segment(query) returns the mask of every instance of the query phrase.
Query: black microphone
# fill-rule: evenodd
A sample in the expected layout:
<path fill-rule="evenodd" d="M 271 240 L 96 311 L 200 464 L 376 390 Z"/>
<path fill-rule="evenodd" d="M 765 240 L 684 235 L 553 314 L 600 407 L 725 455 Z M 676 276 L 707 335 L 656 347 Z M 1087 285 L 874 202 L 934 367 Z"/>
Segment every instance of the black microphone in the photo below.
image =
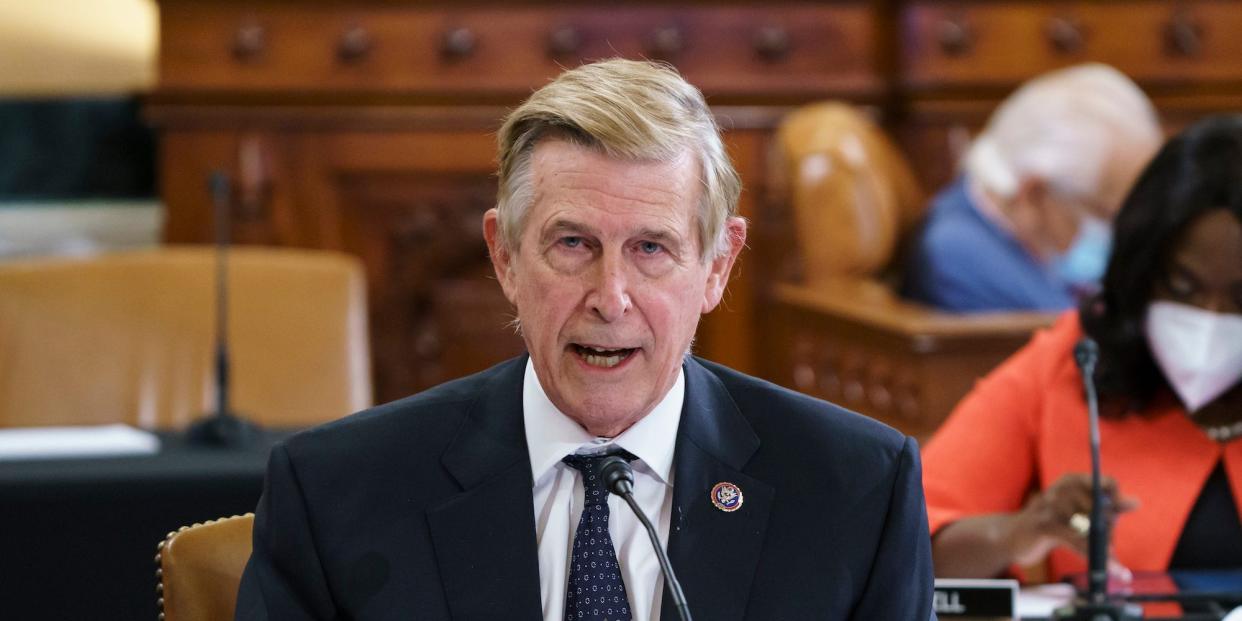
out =
<path fill-rule="evenodd" d="M 1093 603 L 1101 603 L 1107 598 L 1107 553 L 1109 538 L 1109 527 L 1107 521 L 1111 500 L 1103 494 L 1101 477 L 1098 401 L 1094 377 L 1099 352 L 1097 343 L 1089 337 L 1084 337 L 1075 345 L 1074 355 L 1083 383 L 1088 407 L 1090 452 L 1092 469 L 1092 505 L 1088 535 L 1088 599 Z"/>
<path fill-rule="evenodd" d="M 1055 610 L 1052 619 L 1083 621 L 1124 621 L 1141 618 L 1141 609 L 1109 601 L 1107 585 L 1108 574 L 1107 561 L 1110 540 L 1108 518 L 1111 512 L 1111 499 L 1103 494 L 1101 468 L 1098 399 L 1094 377 L 1099 351 L 1098 344 L 1090 337 L 1084 335 L 1075 346 L 1073 354 L 1082 379 L 1088 408 L 1089 436 L 1089 446 L 1092 469 L 1092 504 L 1088 534 L 1088 584 L 1086 601 Z"/>
<path fill-rule="evenodd" d="M 228 304 L 227 263 L 231 209 L 230 192 L 230 181 L 227 175 L 220 171 L 214 171 L 209 180 L 209 190 L 212 199 L 216 228 L 216 315 L 214 369 L 216 406 L 215 410 L 190 426 L 186 433 L 187 440 L 191 445 L 233 448 L 251 445 L 257 440 L 259 435 L 257 427 L 236 415 L 231 409 L 230 392 L 231 364 L 228 345 Z"/>
<path fill-rule="evenodd" d="M 691 621 L 691 614 L 683 591 L 676 577 L 657 532 L 648 518 L 639 506 L 633 496 L 634 475 L 632 468 L 626 459 L 618 456 L 609 456 L 602 461 L 600 467 L 600 476 L 610 492 L 623 498 L 644 526 L 656 553 L 670 593 L 682 621 Z"/>

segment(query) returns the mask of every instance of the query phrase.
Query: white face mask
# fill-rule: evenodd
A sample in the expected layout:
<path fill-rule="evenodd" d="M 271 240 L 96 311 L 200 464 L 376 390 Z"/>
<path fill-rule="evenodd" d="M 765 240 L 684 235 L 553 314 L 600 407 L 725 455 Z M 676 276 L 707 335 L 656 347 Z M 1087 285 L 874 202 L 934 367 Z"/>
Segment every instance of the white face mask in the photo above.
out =
<path fill-rule="evenodd" d="M 1180 397 L 1187 410 L 1193 413 L 1226 391 L 1242 377 L 1242 315 L 1212 312 L 1196 307 L 1168 301 L 1157 301 L 1150 304 L 1147 311 L 1145 326 L 1147 341 L 1154 357 L 1170 384 Z"/>

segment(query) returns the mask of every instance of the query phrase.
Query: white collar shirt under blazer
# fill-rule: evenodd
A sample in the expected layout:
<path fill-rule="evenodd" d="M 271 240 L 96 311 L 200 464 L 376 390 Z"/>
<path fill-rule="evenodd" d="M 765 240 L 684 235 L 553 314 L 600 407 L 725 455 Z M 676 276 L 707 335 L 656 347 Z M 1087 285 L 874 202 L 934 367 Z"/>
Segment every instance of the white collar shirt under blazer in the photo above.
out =
<path fill-rule="evenodd" d="M 570 453 L 589 454 L 620 447 L 639 458 L 632 463 L 635 475 L 634 495 L 640 507 L 653 519 L 662 542 L 668 542 L 673 494 L 672 468 L 676 438 L 685 394 L 685 371 L 680 371 L 672 388 L 652 411 L 616 438 L 600 438 L 592 435 L 557 409 L 541 386 L 531 361 L 527 361 L 523 390 L 524 424 L 534 483 L 533 494 L 543 617 L 547 621 L 563 621 L 570 550 L 583 506 L 583 486 L 580 474 L 560 461 Z M 622 499 L 614 495 L 609 497 L 609 527 L 630 601 L 633 621 L 659 621 L 663 586 L 659 563 L 643 526 Z"/>

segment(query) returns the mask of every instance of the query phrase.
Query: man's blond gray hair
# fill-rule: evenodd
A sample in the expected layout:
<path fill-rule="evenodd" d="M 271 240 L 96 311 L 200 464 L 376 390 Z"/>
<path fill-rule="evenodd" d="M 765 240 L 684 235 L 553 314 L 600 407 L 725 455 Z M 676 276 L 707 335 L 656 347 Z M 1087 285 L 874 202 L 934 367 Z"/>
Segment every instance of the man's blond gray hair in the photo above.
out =
<path fill-rule="evenodd" d="M 727 254 L 730 246 L 725 222 L 736 213 L 741 184 L 722 143 L 718 127 L 699 90 L 684 80 L 671 66 L 654 62 L 613 59 L 585 65 L 565 72 L 533 94 L 507 117 L 500 131 L 497 209 L 501 244 L 515 252 L 535 193 L 530 167 L 534 147 L 543 139 L 562 139 L 617 159 L 641 162 L 670 162 L 687 154 L 697 158 L 700 178 L 698 240 L 704 261 Z"/>
<path fill-rule="evenodd" d="M 1000 105 L 966 155 L 963 164 L 964 170 L 986 189 L 1006 199 L 1015 195 L 1022 178 L 1029 176 L 1041 178 L 1065 195 L 1082 198 L 1098 197 L 1105 168 L 1120 153 L 1137 148 L 1154 151 L 1161 141 L 1161 130 L 1154 106 L 1138 86 L 1124 74 L 1107 65 L 1091 63 L 1050 72 L 1026 83 Z"/>

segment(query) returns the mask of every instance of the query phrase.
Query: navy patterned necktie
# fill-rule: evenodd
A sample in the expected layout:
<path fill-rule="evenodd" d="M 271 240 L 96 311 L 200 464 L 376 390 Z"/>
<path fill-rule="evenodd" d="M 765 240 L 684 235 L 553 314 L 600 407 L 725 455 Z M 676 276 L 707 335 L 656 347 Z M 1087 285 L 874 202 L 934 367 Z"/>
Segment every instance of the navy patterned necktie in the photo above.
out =
<path fill-rule="evenodd" d="M 636 458 L 624 451 L 594 455 L 568 455 L 562 461 L 582 474 L 584 493 L 583 511 L 575 533 L 566 592 L 565 621 L 631 621 L 630 605 L 609 529 L 608 492 L 599 473 L 600 463 L 609 455 L 618 455 L 630 461 Z"/>

